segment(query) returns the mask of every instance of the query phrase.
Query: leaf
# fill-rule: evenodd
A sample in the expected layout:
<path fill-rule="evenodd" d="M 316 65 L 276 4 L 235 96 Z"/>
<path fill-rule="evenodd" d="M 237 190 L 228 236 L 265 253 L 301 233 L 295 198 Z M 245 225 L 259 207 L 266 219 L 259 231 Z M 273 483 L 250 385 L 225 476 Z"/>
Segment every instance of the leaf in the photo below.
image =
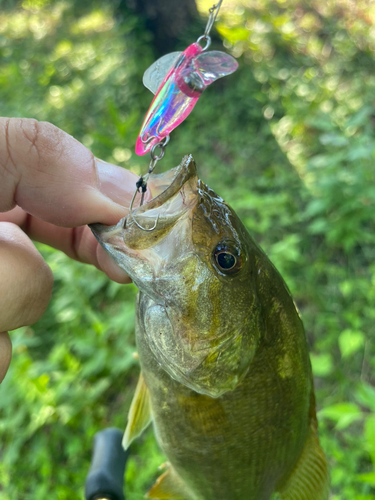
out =
<path fill-rule="evenodd" d="M 323 353 L 318 355 L 311 352 L 310 357 L 312 365 L 312 370 L 314 375 L 319 377 L 323 377 L 327 376 L 332 373 L 333 369 L 333 362 L 331 354 L 327 353 Z"/>
<path fill-rule="evenodd" d="M 217 28 L 219 32 L 223 37 L 227 38 L 228 41 L 233 44 L 239 41 L 246 40 L 249 36 L 249 32 L 247 29 L 240 27 L 235 29 L 232 27 L 230 28 L 223 25 L 217 24 Z"/>
<path fill-rule="evenodd" d="M 335 422 L 336 424 L 336 428 L 342 430 L 346 428 L 354 422 L 362 419 L 363 415 L 359 407 L 354 403 L 340 403 L 324 408 L 319 412 L 319 418 L 326 418 Z"/>
<path fill-rule="evenodd" d="M 375 388 L 369 384 L 364 382 L 361 382 L 355 391 L 355 397 L 357 402 L 361 405 L 375 413 Z"/>
<path fill-rule="evenodd" d="M 345 136 L 335 133 L 327 133 L 323 134 L 319 137 L 320 141 L 323 145 L 330 145 L 340 147 L 346 146 L 348 144 L 348 140 Z"/>
<path fill-rule="evenodd" d="M 370 472 L 372 473 L 359 474 L 357 475 L 357 479 L 362 482 L 368 483 L 372 486 L 375 486 L 375 472 Z M 370 497 L 368 498 L 372 498 L 374 497 Z"/>
<path fill-rule="evenodd" d="M 327 232 L 329 225 L 328 220 L 325 218 L 318 218 L 309 224 L 309 232 L 312 234 L 323 234 Z"/>
<path fill-rule="evenodd" d="M 340 334 L 338 342 L 339 342 L 339 346 L 342 358 L 344 359 L 354 354 L 364 346 L 365 340 L 365 335 L 360 331 L 346 329 Z"/>

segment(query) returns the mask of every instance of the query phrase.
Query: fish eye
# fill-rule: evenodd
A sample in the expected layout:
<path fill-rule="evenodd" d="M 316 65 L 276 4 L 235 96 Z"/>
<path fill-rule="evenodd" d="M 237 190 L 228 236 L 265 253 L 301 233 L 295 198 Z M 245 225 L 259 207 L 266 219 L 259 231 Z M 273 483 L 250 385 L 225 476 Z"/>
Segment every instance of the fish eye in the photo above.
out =
<path fill-rule="evenodd" d="M 216 247 L 213 253 L 214 258 L 216 266 L 218 270 L 226 274 L 235 274 L 241 269 L 242 265 L 242 261 L 239 249 L 233 244 L 229 243 L 219 243 Z"/>

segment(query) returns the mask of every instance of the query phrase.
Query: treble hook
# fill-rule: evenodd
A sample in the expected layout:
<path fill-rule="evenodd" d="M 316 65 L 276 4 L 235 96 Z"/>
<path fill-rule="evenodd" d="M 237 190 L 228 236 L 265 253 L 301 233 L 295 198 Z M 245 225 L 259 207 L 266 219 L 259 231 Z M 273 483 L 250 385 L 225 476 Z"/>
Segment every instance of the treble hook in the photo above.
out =
<path fill-rule="evenodd" d="M 150 228 L 145 228 L 140 225 L 133 214 L 133 207 L 136 196 L 141 188 L 141 197 L 140 206 L 142 206 L 144 201 L 144 195 L 147 189 L 147 182 L 149 177 L 153 171 L 155 167 L 157 162 L 163 158 L 165 153 L 165 148 L 169 142 L 170 136 L 168 135 L 161 141 L 153 146 L 150 154 L 151 160 L 147 174 L 145 176 L 141 176 L 136 183 L 136 189 L 133 195 L 129 208 L 129 215 L 136 225 L 139 228 L 145 231 L 152 231 L 156 228 L 159 218 L 159 213 L 157 216 L 154 225 Z M 156 148 L 160 148 L 161 152 L 157 156 L 155 153 Z M 126 225 L 126 218 L 123 225 L 124 229 Z"/>
<path fill-rule="evenodd" d="M 136 225 L 136 226 L 145 231 L 153 231 L 156 227 L 159 218 L 159 214 L 158 214 L 154 224 L 151 228 L 145 228 L 139 224 L 134 215 L 133 214 L 133 206 L 137 193 L 138 193 L 140 188 L 142 193 L 141 196 L 141 200 L 140 207 L 143 203 L 144 197 L 144 193 L 146 192 L 147 188 L 147 182 L 145 182 L 144 178 L 141 176 L 137 182 L 136 185 L 136 189 L 133 195 L 129 208 L 129 215 Z M 125 219 L 123 228 L 124 227 L 125 228 L 126 223 L 126 219 Z M 148 178 L 148 174 L 144 177 Z"/>

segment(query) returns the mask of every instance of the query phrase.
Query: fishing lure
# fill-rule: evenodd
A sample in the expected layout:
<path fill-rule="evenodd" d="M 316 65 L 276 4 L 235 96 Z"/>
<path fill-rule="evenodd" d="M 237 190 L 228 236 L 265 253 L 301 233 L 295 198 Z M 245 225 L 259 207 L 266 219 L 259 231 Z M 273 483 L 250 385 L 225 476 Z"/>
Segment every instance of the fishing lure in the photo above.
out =
<path fill-rule="evenodd" d="M 237 62 L 231 55 L 218 51 L 205 52 L 211 41 L 209 33 L 214 22 L 221 4 L 221 1 L 210 10 L 210 17 L 203 35 L 194 43 L 189 46 L 182 52 L 175 52 L 162 57 L 154 63 L 144 74 L 143 83 L 155 96 L 146 115 L 137 139 L 135 151 L 137 155 L 144 155 L 159 143 L 189 115 L 204 90 L 212 83 L 218 79 L 234 72 L 238 66 Z M 203 40 L 207 41 L 204 48 L 200 44 Z"/>
<path fill-rule="evenodd" d="M 137 140 L 135 151 L 137 155 L 143 155 L 150 151 L 151 159 L 147 173 L 139 178 L 129 208 L 129 216 L 139 228 L 145 231 L 154 231 L 158 222 L 158 217 L 151 228 L 142 227 L 135 218 L 133 206 L 137 195 L 141 191 L 140 207 L 143 203 L 148 180 L 158 161 L 162 159 L 165 153 L 165 149 L 170 139 L 169 133 L 175 128 L 189 115 L 203 91 L 214 81 L 235 71 L 239 65 L 231 55 L 218 51 L 205 52 L 210 45 L 211 39 L 209 35 L 218 13 L 223 0 L 219 0 L 217 4 L 210 8 L 208 21 L 203 35 L 198 38 L 196 42 L 187 47 L 184 52 L 174 52 L 166 55 L 159 59 L 148 68 L 143 77 L 143 83 L 155 96 L 146 115 Z M 159 154 L 155 153 L 157 148 L 161 148 Z M 205 47 L 200 46 L 201 42 L 205 42 Z"/>

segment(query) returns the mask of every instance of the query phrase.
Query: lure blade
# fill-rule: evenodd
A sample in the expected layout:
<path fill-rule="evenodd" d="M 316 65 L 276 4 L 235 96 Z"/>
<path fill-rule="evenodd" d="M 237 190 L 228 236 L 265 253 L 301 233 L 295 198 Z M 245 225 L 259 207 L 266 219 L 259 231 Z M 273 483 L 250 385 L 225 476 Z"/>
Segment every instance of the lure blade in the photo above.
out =
<path fill-rule="evenodd" d="M 155 95 L 166 75 L 172 67 L 177 59 L 181 52 L 173 52 L 163 56 L 153 63 L 145 72 L 143 76 L 143 82 L 144 86 L 150 90 Z"/>
<path fill-rule="evenodd" d="M 143 155 L 150 151 L 154 144 L 158 143 L 183 121 L 191 112 L 200 96 L 207 86 L 217 79 L 232 73 L 237 69 L 238 63 L 232 56 L 218 51 L 203 52 L 202 47 L 197 43 L 193 43 L 176 58 L 171 53 L 157 61 L 147 70 L 144 77 L 146 81 L 145 86 L 152 91 L 157 87 L 156 94 L 146 115 L 136 143 L 136 154 Z M 166 72 L 163 80 L 161 76 Z M 169 64 L 172 65 L 168 71 Z M 156 85 L 161 81 L 160 86 Z"/>
<path fill-rule="evenodd" d="M 194 62 L 194 65 L 196 69 L 202 76 L 206 85 L 207 86 L 216 80 L 227 75 L 233 73 L 237 69 L 238 65 L 237 61 L 231 55 L 218 51 L 210 51 L 208 52 L 204 52 L 197 57 Z"/>

